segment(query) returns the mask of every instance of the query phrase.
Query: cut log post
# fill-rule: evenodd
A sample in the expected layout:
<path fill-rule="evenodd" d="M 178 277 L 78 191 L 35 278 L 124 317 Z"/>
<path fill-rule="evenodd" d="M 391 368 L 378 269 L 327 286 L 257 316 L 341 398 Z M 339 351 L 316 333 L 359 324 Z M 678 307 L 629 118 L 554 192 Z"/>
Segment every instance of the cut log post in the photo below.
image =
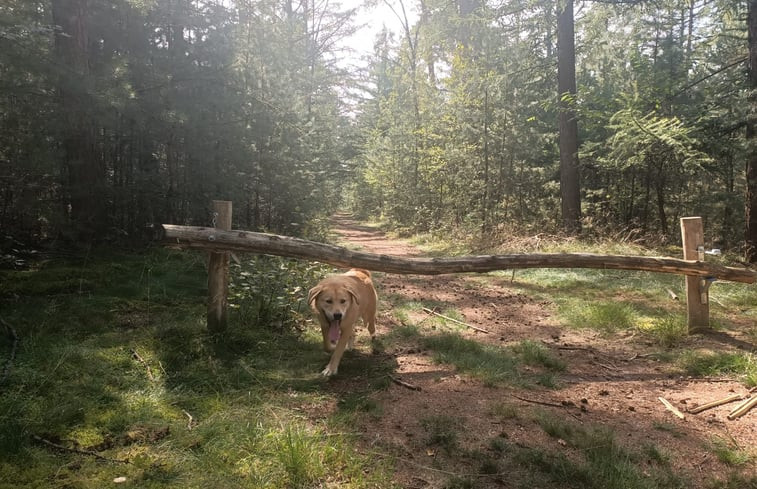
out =
<path fill-rule="evenodd" d="M 171 247 L 202 249 L 210 251 L 237 251 L 313 260 L 344 268 L 357 267 L 386 273 L 432 275 L 459 273 L 482 273 L 500 270 L 534 268 L 583 268 L 635 270 L 662 273 L 690 275 L 694 277 L 714 277 L 718 279 L 746 283 L 755 283 L 757 273 L 745 268 L 727 267 L 712 263 L 663 257 L 605 255 L 579 253 L 552 254 L 548 253 L 469 256 L 446 258 L 402 258 L 388 255 L 359 252 L 336 246 L 285 236 L 237 230 L 227 231 L 211 228 L 183 226 L 163 224 L 161 240 L 165 245 Z"/>
<path fill-rule="evenodd" d="M 744 415 L 757 405 L 757 396 L 753 396 L 755 397 L 748 398 L 731 411 L 727 417 L 730 421 L 738 418 Z"/>
<path fill-rule="evenodd" d="M 690 334 L 709 330 L 709 312 L 708 289 L 713 277 L 700 277 L 689 275 L 685 277 L 686 287 L 688 330 Z M 684 260 L 704 261 L 704 233 L 701 217 L 686 217 L 680 219 Z"/>
<path fill-rule="evenodd" d="M 209 258 L 208 271 L 208 281 L 209 297 L 207 315 L 207 327 L 210 332 L 220 332 L 226 330 L 227 322 L 228 286 L 229 276 L 229 252 L 221 249 L 211 250 Z M 214 228 L 206 228 L 217 232 L 230 230 L 232 219 L 232 201 L 212 201 Z M 211 233 L 206 239 L 213 241 L 214 237 Z"/>
<path fill-rule="evenodd" d="M 694 408 L 687 411 L 692 414 L 697 414 L 704 411 L 715 407 L 742 399 L 742 396 L 738 394 L 735 394 L 698 406 Z"/>
<path fill-rule="evenodd" d="M 681 419 L 685 419 L 685 417 L 683 413 L 674 406 L 666 399 L 663 397 L 658 397 L 658 400 L 664 405 L 666 409 L 670 411 L 676 416 Z"/>

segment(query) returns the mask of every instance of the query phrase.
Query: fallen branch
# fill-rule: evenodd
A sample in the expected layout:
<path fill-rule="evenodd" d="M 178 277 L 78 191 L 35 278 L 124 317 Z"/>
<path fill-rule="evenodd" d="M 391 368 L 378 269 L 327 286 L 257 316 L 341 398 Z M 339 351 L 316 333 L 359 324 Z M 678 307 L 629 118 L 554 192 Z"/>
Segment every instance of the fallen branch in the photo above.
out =
<path fill-rule="evenodd" d="M 719 399 L 696 407 L 687 411 L 692 414 L 697 414 L 706 410 L 725 404 L 736 401 L 736 400 L 740 400 L 744 397 L 738 394 L 735 394 Z"/>
<path fill-rule="evenodd" d="M 593 352 L 594 350 L 593 348 L 589 347 L 567 346 L 556 346 L 555 348 L 559 350 L 572 351 L 586 351 Z M 543 343 L 547 344 L 546 342 Z"/>
<path fill-rule="evenodd" d="M 716 303 L 717 304 L 725 309 L 727 309 L 729 308 L 720 301 L 714 297 L 710 296 L 709 295 L 709 300 Z"/>
<path fill-rule="evenodd" d="M 730 421 L 738 418 L 744 415 L 757 405 L 757 396 L 755 396 L 745 400 L 745 401 L 738 405 L 735 409 L 731 411 L 727 417 Z"/>
<path fill-rule="evenodd" d="M 396 384 L 411 390 L 417 391 L 421 391 L 422 390 L 420 386 L 413 385 L 393 376 L 389 375 L 389 378 Z"/>
<path fill-rule="evenodd" d="M 551 407 L 566 408 L 567 406 L 563 404 L 560 404 L 547 402 L 536 400 L 529 399 L 518 396 L 514 394 L 511 394 L 511 396 L 522 401 L 539 405 L 547 406 Z"/>
<path fill-rule="evenodd" d="M 67 447 L 53 442 L 36 435 L 32 435 L 32 438 L 36 441 L 47 446 L 61 451 L 83 455 L 91 456 L 99 460 L 116 463 L 129 464 L 129 460 L 113 459 L 105 457 L 96 452 L 88 450 L 83 450 Z"/>
<path fill-rule="evenodd" d="M 187 411 L 182 409 L 182 411 L 188 418 L 187 430 L 192 430 L 193 426 L 194 420 L 191 414 Z"/>
<path fill-rule="evenodd" d="M 151 381 L 155 381 L 155 379 L 150 366 L 147 363 L 137 352 L 135 348 L 130 350 L 131 351 L 132 357 L 144 366 L 147 372 L 148 377 Z"/>
<path fill-rule="evenodd" d="M 489 334 L 490 332 L 484 329 L 473 326 L 469 324 L 441 314 L 430 309 L 424 307 L 423 310 L 425 312 L 442 318 L 449 321 L 465 326 L 474 330 L 484 333 Z"/>
<path fill-rule="evenodd" d="M 672 405 L 669 401 L 662 397 L 658 397 L 658 400 L 660 400 L 668 410 L 669 410 L 675 415 L 681 419 L 685 419 L 685 417 L 683 413 Z"/>
<path fill-rule="evenodd" d="M 426 310 L 424 307 L 424 312 L 426 312 L 426 316 L 417 323 L 418 327 L 420 325 L 432 316 L 434 315 L 435 311 L 436 310 Z"/>
<path fill-rule="evenodd" d="M 11 367 L 16 355 L 19 340 L 14 328 L 6 322 L 0 318 L 0 323 L 5 327 L 8 333 L 12 340 L 11 352 L 10 353 L 7 361 L 3 369 L 2 376 L 0 376 L 0 384 L 4 383 L 10 372 Z"/>
<path fill-rule="evenodd" d="M 165 246 L 201 249 L 218 252 L 238 251 L 310 259 L 340 267 L 357 267 L 390 273 L 435 275 L 453 273 L 481 273 L 497 270 L 533 268 L 587 268 L 637 270 L 706 277 L 754 284 L 757 274 L 753 270 L 727 267 L 714 263 L 663 257 L 601 255 L 584 253 L 556 254 L 543 253 L 531 254 L 489 255 L 444 258 L 408 258 L 359 252 L 336 246 L 285 236 L 237 230 L 225 231 L 217 228 L 184 226 L 163 224 L 159 230 L 161 240 Z"/>
<path fill-rule="evenodd" d="M 595 364 L 608 370 L 619 371 L 620 369 L 610 364 L 605 364 L 598 362 L 594 362 Z"/>
<path fill-rule="evenodd" d="M 631 361 L 638 358 L 645 358 L 662 355 L 658 352 L 654 352 L 652 353 L 640 354 L 636 353 L 626 360 L 627 361 Z"/>

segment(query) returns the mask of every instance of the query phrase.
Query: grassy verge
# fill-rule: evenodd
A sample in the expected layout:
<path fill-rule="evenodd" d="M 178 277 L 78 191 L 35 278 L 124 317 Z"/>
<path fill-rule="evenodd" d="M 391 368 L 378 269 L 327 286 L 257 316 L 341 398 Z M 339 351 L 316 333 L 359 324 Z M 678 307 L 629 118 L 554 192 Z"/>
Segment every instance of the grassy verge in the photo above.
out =
<path fill-rule="evenodd" d="M 10 332 L 0 337 L 0 361 L 10 369 L 0 385 L 0 488 L 62 487 L 101 488 L 123 480 L 119 487 L 272 487 L 391 487 L 391 466 L 358 453 L 350 417 L 366 406 L 358 401 L 384 386 L 391 363 L 358 350 L 347 355 L 342 364 L 346 378 L 360 376 L 360 386 L 343 395 L 339 378 L 327 382 L 317 374 L 327 359 L 312 328 L 305 330 L 303 296 L 321 270 L 273 259 L 248 263 L 234 270 L 230 327 L 223 335 L 209 335 L 205 329 L 206 273 L 202 255 L 156 250 L 144 255 L 104 255 L 37 264 L 27 271 L 3 271 L 0 280 L 1 317 L 19 337 L 14 360 L 9 364 L 13 341 Z"/>
<path fill-rule="evenodd" d="M 676 473 L 671 462 L 677 455 L 650 441 L 638 444 L 623 441 L 613 430 L 605 426 L 575 422 L 543 410 L 523 409 L 508 403 L 500 403 L 492 407 L 491 418 L 504 426 L 508 424 L 540 431 L 551 441 L 530 445 L 512 440 L 506 431 L 490 438 L 485 449 L 466 449 L 457 442 L 466 428 L 458 418 L 436 415 L 421 420 L 427 436 L 422 442 L 431 450 L 440 450 L 445 456 L 454 453 L 457 462 L 473 469 L 469 474 L 450 475 L 447 487 L 464 487 L 472 489 L 499 485 L 518 488 L 635 489 L 683 489 L 692 485 L 690 480 Z M 747 451 L 739 449 L 720 439 L 714 439 L 708 448 L 718 459 L 735 468 L 748 466 L 752 459 Z M 735 471 L 726 479 L 705 478 L 699 481 L 700 486 L 715 489 L 752 488 L 757 486 L 757 478 L 743 475 L 749 471 Z"/>
<path fill-rule="evenodd" d="M 422 329 L 413 325 L 401 327 L 396 327 L 385 340 L 388 344 L 399 343 L 416 343 L 420 349 L 429 350 L 435 362 L 453 365 L 461 372 L 478 379 L 488 386 L 505 385 L 529 388 L 538 384 L 547 387 L 556 387 L 558 374 L 565 369 L 565 365 L 551 354 L 546 347 L 536 342 L 524 341 L 510 347 L 501 347 L 485 344 L 465 338 L 457 331 L 453 330 L 434 333 L 424 333 Z"/>
<path fill-rule="evenodd" d="M 565 327 L 594 330 L 603 335 L 626 333 L 639 334 L 663 349 L 685 346 L 689 337 L 687 332 L 684 281 L 681 276 L 646 272 L 582 269 L 530 269 L 522 270 L 489 273 L 490 279 L 534 297 L 554 304 L 556 316 Z M 757 340 L 757 296 L 752 285 L 724 282 L 717 282 L 710 290 L 710 305 L 711 323 L 714 330 L 742 336 L 753 343 Z M 583 252 L 611 254 L 665 256 L 681 256 L 678 249 L 651 250 L 634 244 L 605 241 L 583 242 L 573 239 L 519 239 L 505 246 L 489 247 L 486 252 L 522 253 L 527 252 Z M 757 370 L 753 353 L 746 351 L 724 356 L 717 354 L 689 353 L 685 352 L 666 356 L 689 375 L 731 375 L 743 380 L 748 387 L 756 385 Z M 442 239 L 421 235 L 413 238 L 415 244 L 432 254 L 482 252 L 472 249 L 470 244 L 461 250 L 462 239 L 448 244 Z M 721 262 L 728 264 L 724 257 Z"/>

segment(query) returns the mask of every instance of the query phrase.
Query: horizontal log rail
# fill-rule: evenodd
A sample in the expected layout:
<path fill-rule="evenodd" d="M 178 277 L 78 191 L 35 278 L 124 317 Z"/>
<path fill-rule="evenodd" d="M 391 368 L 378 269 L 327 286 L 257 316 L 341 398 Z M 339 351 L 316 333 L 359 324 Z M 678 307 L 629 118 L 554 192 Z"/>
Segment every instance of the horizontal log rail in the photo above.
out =
<path fill-rule="evenodd" d="M 635 270 L 695 276 L 745 283 L 755 283 L 757 273 L 749 269 L 729 267 L 700 261 L 660 257 L 591 254 L 583 253 L 540 253 L 467 256 L 447 258 L 403 258 L 389 255 L 364 253 L 336 246 L 285 236 L 237 230 L 225 231 L 217 228 L 184 226 L 164 224 L 160 238 L 163 244 L 170 247 L 191 248 L 217 252 L 228 251 L 247 252 L 313 260 L 339 267 L 357 267 L 389 273 L 431 275 L 472 272 L 479 273 L 510 269 L 543 268 L 585 268 Z"/>

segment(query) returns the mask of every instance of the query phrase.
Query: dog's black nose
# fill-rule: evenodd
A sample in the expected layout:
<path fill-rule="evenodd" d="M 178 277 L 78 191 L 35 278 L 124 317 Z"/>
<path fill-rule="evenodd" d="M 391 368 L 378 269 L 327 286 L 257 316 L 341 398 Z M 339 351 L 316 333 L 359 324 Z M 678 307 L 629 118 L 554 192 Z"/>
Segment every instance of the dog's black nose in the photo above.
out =
<path fill-rule="evenodd" d="M 336 320 L 341 320 L 342 318 L 342 313 L 334 313 L 333 315 L 333 319 Z"/>

